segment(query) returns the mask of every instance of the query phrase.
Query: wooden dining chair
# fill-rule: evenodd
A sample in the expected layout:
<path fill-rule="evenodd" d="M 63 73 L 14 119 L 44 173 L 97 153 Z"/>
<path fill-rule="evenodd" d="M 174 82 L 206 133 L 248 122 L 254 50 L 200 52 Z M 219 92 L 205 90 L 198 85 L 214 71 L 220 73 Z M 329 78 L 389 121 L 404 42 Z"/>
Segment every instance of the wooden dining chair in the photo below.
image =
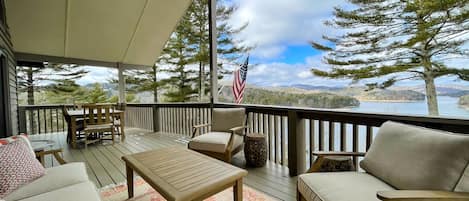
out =
<path fill-rule="evenodd" d="M 68 143 L 71 142 L 72 133 L 71 132 L 71 118 L 68 112 L 68 108 L 64 105 L 62 108 L 62 113 L 66 123 L 67 123 L 67 141 Z M 76 121 L 76 134 L 77 138 L 80 138 L 83 130 L 83 118 L 77 118 Z"/>
<path fill-rule="evenodd" d="M 120 136 L 121 140 L 122 138 L 122 126 L 121 121 L 124 121 L 120 118 L 120 114 L 115 114 L 113 113 L 114 120 L 115 134 L 115 135 Z M 121 106 L 117 105 L 113 105 L 113 107 L 114 111 L 119 110 L 124 110 Z"/>
<path fill-rule="evenodd" d="M 114 132 L 114 118 L 112 114 L 113 107 L 110 105 L 105 105 L 87 104 L 83 105 L 84 115 L 85 120 L 84 123 L 84 127 L 83 131 L 86 135 L 85 140 L 85 147 L 86 149 L 88 144 L 94 143 L 105 139 L 102 138 L 106 132 L 111 133 L 111 139 L 114 145 L 114 137 L 115 139 Z"/>

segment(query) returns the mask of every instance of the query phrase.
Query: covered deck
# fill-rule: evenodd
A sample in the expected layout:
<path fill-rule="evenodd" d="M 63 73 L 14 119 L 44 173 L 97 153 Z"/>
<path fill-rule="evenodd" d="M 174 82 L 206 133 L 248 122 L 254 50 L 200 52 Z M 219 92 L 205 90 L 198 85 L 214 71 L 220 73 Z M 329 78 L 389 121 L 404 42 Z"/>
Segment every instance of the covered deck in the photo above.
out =
<path fill-rule="evenodd" d="M 237 105 L 222 103 L 172 103 L 168 104 L 127 104 L 125 108 L 126 141 L 110 144 L 97 144 L 89 146 L 86 150 L 82 145 L 75 149 L 65 142 L 66 123 L 60 110 L 64 105 L 30 106 L 20 106 L 20 131 L 31 134 L 32 139 L 54 139 L 63 150 L 63 157 L 68 162 L 85 162 L 91 179 L 99 187 L 125 182 L 125 170 L 124 163 L 120 158 L 124 155 L 171 146 L 178 146 L 185 147 L 190 138 L 193 126 L 203 123 L 211 123 L 211 108 L 244 107 L 248 118 L 248 132 L 262 133 L 266 137 L 268 158 L 266 166 L 259 168 L 252 168 L 246 167 L 244 157 L 242 152 L 235 156 L 232 163 L 237 166 L 248 170 L 248 176 L 243 180 L 246 185 L 282 200 L 296 200 L 296 176 L 303 173 L 312 165 L 315 158 L 311 153 L 317 151 L 367 152 L 377 132 L 385 121 L 394 121 L 460 133 L 467 133 L 469 119 L 457 118 L 363 113 L 335 110 L 329 110 L 259 105 Z M 59 164 L 50 158 L 45 160 L 47 167 Z M 355 156 L 354 160 L 357 167 L 361 157 Z"/>
<path fill-rule="evenodd" d="M 83 162 L 86 164 L 88 175 L 98 188 L 114 184 L 125 183 L 126 179 L 125 166 L 121 158 L 124 155 L 172 146 L 187 147 L 186 143 L 182 140 L 181 135 L 172 134 L 165 132 L 153 132 L 148 130 L 136 128 L 128 128 L 126 131 L 126 140 L 123 142 L 117 142 L 113 145 L 109 143 L 90 145 L 87 150 L 83 148 L 77 149 L 73 149 L 70 145 L 66 143 L 66 132 L 56 132 L 37 135 L 31 135 L 31 139 L 46 139 L 56 141 L 56 148 L 63 148 L 62 156 L 66 162 Z M 235 156 L 232 163 L 236 166 L 249 170 L 248 176 L 244 178 L 244 184 L 280 200 L 296 200 L 296 177 L 290 177 L 287 167 L 268 161 L 265 167 L 259 168 L 252 168 L 246 167 L 243 152 Z M 51 167 L 60 165 L 52 156 L 45 157 L 45 167 Z"/>

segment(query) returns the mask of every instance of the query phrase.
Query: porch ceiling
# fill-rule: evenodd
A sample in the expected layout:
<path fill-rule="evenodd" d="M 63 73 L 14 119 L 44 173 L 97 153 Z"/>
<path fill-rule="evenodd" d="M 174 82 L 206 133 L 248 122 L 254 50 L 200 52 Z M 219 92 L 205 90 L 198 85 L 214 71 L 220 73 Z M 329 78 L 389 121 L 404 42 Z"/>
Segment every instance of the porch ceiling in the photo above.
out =
<path fill-rule="evenodd" d="M 65 0 L 43 0 L 39 1 L 23 0 L 6 0 L 7 20 L 10 30 L 12 40 L 15 51 L 21 55 L 35 55 L 46 56 L 43 58 L 68 58 L 80 61 L 91 61 L 113 64 L 120 62 L 125 66 L 140 67 L 147 67 L 153 65 L 174 28 L 190 3 L 190 0 Z"/>

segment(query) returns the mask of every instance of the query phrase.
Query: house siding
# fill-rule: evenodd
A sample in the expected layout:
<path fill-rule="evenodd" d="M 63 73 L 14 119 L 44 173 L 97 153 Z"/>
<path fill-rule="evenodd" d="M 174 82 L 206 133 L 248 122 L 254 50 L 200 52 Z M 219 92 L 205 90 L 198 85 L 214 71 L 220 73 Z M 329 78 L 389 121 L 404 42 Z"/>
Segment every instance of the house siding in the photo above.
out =
<path fill-rule="evenodd" d="M 1 137 L 13 135 L 18 133 L 18 100 L 17 89 L 16 66 L 16 60 L 13 52 L 13 48 L 8 28 L 6 22 L 4 6 L 4 0 L 0 0 L 1 5 L 0 14 L 3 18 L 0 23 L 0 49 L 2 53 L 5 58 L 5 64 L 4 68 L 6 68 L 3 72 L 7 73 L 8 82 L 0 82 L 3 84 L 8 84 L 8 87 L 5 93 L 9 96 L 3 100 L 6 102 L 5 107 L 7 110 L 4 115 L 6 119 L 2 120 L 6 123 L 6 132 L 0 132 Z"/>

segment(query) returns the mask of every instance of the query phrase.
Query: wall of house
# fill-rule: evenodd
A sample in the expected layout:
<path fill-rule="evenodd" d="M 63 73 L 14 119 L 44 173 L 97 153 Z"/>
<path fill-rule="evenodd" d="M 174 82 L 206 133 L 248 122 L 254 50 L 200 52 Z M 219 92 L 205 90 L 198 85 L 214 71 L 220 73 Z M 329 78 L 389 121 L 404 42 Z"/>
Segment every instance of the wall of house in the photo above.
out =
<path fill-rule="evenodd" d="M 16 60 L 14 55 L 13 50 L 12 44 L 6 21 L 6 17 L 4 0 L 0 0 L 0 50 L 4 59 L 4 63 L 3 70 L 6 79 L 1 82 L 0 81 L 1 85 L 8 85 L 8 87 L 2 86 L 5 91 L 5 97 L 3 97 L 6 104 L 4 106 L 5 111 L 3 116 L 7 119 L 2 120 L 6 123 L 6 132 L 0 132 L 0 137 L 5 136 L 13 135 L 18 133 L 18 114 L 17 110 L 18 106 L 17 85 L 16 74 Z"/>

